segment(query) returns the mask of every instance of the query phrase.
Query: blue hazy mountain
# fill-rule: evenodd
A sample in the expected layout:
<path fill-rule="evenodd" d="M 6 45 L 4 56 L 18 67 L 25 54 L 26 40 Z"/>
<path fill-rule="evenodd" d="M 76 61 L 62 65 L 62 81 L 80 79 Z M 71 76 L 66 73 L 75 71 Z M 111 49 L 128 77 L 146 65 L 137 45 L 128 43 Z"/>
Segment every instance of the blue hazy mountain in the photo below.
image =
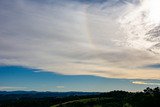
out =
<path fill-rule="evenodd" d="M 46 91 L 46 92 L 30 91 L 0 91 L 0 100 L 13 99 L 28 98 L 41 98 L 48 97 L 59 98 L 71 96 L 80 96 L 93 95 L 97 95 L 100 93 L 96 92 L 52 92 Z"/>

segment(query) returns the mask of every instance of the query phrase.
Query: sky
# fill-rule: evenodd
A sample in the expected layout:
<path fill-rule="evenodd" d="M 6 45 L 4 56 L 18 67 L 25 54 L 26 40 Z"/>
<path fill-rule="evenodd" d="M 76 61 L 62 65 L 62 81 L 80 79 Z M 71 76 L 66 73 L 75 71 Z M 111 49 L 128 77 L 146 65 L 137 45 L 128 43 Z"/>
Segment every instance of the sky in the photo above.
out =
<path fill-rule="evenodd" d="M 149 87 L 153 88 L 159 86 L 160 86 L 159 80 L 155 80 L 129 79 L 117 79 L 100 77 L 96 76 L 86 75 L 65 75 L 49 72 L 45 72 L 37 69 L 33 69 L 17 66 L 1 66 L 0 69 L 0 80 L 1 78 L 0 85 L 1 83 L 0 90 L 3 91 L 15 91 L 19 90 L 32 91 L 43 91 L 62 92 L 74 91 L 89 92 L 107 92 L 115 90 L 122 90 L 134 92 L 137 91 L 141 91 L 147 87 Z"/>
<path fill-rule="evenodd" d="M 146 87 L 155 87 L 160 85 L 160 13 L 159 0 L 44 0 L 0 0 L 0 90 L 26 90 L 49 91 L 98 91 L 103 92 L 117 89 L 121 90 L 136 91 L 142 90 Z"/>

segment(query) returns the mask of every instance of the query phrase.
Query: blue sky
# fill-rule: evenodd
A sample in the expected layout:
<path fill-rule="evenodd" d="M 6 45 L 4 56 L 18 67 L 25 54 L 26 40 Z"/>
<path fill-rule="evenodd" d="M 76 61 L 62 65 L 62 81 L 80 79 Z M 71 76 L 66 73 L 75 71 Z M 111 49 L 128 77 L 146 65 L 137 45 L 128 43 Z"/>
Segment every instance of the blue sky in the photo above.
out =
<path fill-rule="evenodd" d="M 101 92 L 105 92 L 113 90 L 117 90 L 136 91 L 141 91 L 145 88 L 149 86 L 150 87 L 155 87 L 159 85 L 150 85 L 144 84 L 146 85 L 140 84 L 133 84 L 134 81 L 141 81 L 154 82 L 158 83 L 160 81 L 156 80 L 141 80 L 125 79 L 121 79 L 105 78 L 94 76 L 89 76 L 85 75 L 77 76 L 65 75 L 57 74 L 49 72 L 45 72 L 40 70 L 35 69 L 31 69 L 23 67 L 17 66 L 1 66 L 0 69 L 0 80 L 1 78 L 0 85 L 0 90 L 9 90 L 7 91 L 16 90 L 24 90 L 49 91 L 59 92 L 68 91 L 80 91 Z"/>
<path fill-rule="evenodd" d="M 33 90 L 70 91 L 107 91 L 115 89 L 120 89 L 133 91 L 136 90 L 141 90 L 147 86 L 159 86 L 160 74 L 160 38 L 159 34 L 160 26 L 160 7 L 156 4 L 160 4 L 160 0 L 81 0 L 6 0 L 0 0 L 0 78 L 0 90 Z"/>

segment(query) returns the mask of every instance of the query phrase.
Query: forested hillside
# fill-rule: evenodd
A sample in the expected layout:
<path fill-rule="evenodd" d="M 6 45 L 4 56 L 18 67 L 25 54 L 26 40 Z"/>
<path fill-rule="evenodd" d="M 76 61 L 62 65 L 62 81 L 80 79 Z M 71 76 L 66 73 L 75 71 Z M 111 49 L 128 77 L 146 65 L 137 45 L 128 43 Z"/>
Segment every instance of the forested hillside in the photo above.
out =
<path fill-rule="evenodd" d="M 10 94 L 3 94 L 1 91 L 0 96 L 0 107 L 160 107 L 160 88 L 158 87 L 152 89 L 148 87 L 142 92 L 134 92 L 118 91 L 114 91 L 103 93 L 88 93 L 82 92 L 84 93 L 76 92 L 63 93 L 55 94 L 46 92 L 40 93 L 36 92 L 30 93 L 25 92 L 17 94 L 10 92 Z"/>

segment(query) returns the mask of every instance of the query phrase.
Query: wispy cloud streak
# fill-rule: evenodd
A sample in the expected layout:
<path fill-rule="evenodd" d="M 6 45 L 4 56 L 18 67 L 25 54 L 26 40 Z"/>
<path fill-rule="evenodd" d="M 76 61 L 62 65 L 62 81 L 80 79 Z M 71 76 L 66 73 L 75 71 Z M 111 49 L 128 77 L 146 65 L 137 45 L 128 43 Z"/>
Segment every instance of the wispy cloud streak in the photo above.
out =
<path fill-rule="evenodd" d="M 125 78 L 148 79 L 160 79 L 160 74 L 159 69 L 141 68 L 139 67 L 142 66 L 160 63 L 160 58 L 158 54 L 154 54 L 150 51 L 143 48 L 144 49 L 126 46 L 126 37 L 128 37 L 128 33 L 124 32 L 122 29 L 122 22 L 126 22 L 126 17 L 124 20 L 120 20 L 124 16 L 128 16 L 128 15 L 132 18 L 129 14 L 125 14 L 128 12 L 132 13 L 132 11 L 137 10 L 137 7 L 141 5 L 139 0 L 108 0 L 101 2 L 84 2 L 80 0 L 48 0 L 44 1 L 40 0 L 1 0 L 0 3 L 0 65 L 15 65 L 22 66 L 39 69 L 46 71 L 54 72 L 62 74 L 73 75 L 93 75 L 106 77 L 113 78 Z M 132 26 L 126 27 L 124 28 L 132 28 Z M 125 26 L 130 24 L 123 23 Z M 139 30 L 137 26 L 135 29 Z M 141 44 L 141 42 L 135 41 L 137 42 Z M 144 46 L 147 44 L 143 44 Z"/>
<path fill-rule="evenodd" d="M 25 87 L 17 87 L 5 86 L 0 86 L 0 90 L 23 90 L 27 88 Z"/>
<path fill-rule="evenodd" d="M 66 88 L 63 86 L 56 86 L 56 88 L 61 89 Z"/>
<path fill-rule="evenodd" d="M 160 84 L 160 83 L 149 82 L 141 81 L 134 81 L 131 83 L 141 85 L 154 85 L 159 86 Z"/>

